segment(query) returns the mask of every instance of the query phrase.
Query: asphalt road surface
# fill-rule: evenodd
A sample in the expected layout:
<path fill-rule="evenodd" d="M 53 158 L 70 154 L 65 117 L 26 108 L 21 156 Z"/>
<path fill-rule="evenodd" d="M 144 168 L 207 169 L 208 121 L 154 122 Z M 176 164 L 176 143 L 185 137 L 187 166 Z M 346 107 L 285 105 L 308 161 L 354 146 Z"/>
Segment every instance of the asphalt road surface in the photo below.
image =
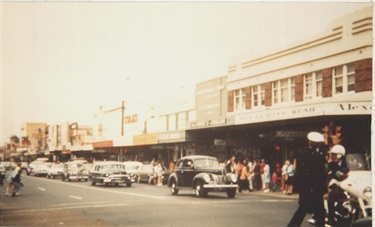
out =
<path fill-rule="evenodd" d="M 22 180 L 25 186 L 21 190 L 19 196 L 13 197 L 5 196 L 5 185 L 0 190 L 1 194 L 0 203 L 0 226 L 7 226 L 145 226 L 285 226 L 297 207 L 297 196 L 287 196 L 281 193 L 265 193 L 261 192 L 243 193 L 238 193 L 234 199 L 227 198 L 226 193 L 210 193 L 204 198 L 195 197 L 193 191 L 180 191 L 177 196 L 171 196 L 168 186 L 158 186 L 134 183 L 131 187 L 122 186 L 116 187 L 92 186 L 87 182 L 64 182 L 60 179 L 50 179 L 23 175 Z M 303 226 L 312 226 L 305 221 Z"/>

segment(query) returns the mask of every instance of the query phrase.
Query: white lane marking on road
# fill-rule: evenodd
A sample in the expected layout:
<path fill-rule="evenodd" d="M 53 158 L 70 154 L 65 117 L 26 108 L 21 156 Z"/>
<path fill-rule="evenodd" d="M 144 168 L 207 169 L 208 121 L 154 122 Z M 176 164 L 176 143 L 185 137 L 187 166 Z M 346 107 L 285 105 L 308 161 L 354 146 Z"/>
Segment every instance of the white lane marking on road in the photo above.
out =
<path fill-rule="evenodd" d="M 113 191 L 108 189 L 104 189 L 93 186 L 88 186 L 90 185 L 85 186 L 85 185 L 74 184 L 70 184 L 70 186 L 75 187 L 93 190 L 99 191 L 103 191 L 107 193 L 113 193 L 117 194 L 128 195 L 132 196 L 148 198 L 161 200 L 166 198 L 166 196 L 157 196 L 147 195 L 135 193 L 126 192 L 122 191 Z M 43 181 L 51 182 L 51 183 L 67 185 L 66 181 L 65 183 L 60 181 L 52 181 L 48 179 L 38 178 L 34 178 L 32 179 Z M 27 176 L 24 177 L 28 177 L 32 178 L 33 177 Z"/>
<path fill-rule="evenodd" d="M 71 195 L 68 196 L 71 198 L 80 200 L 84 199 L 82 197 Z"/>
<path fill-rule="evenodd" d="M 54 207 L 72 206 L 73 205 L 82 205 L 97 204 L 104 204 L 108 202 L 106 201 L 96 201 L 92 202 L 88 202 L 82 203 L 83 202 L 75 203 L 71 203 L 57 204 L 51 205 Z"/>
<path fill-rule="evenodd" d="M 38 187 L 38 189 L 42 191 L 46 191 L 46 189 L 44 188 Z"/>
<path fill-rule="evenodd" d="M 22 210 L 6 211 L 4 210 L 0 213 L 5 214 L 24 213 L 38 212 L 55 211 L 64 210 L 77 209 L 88 208 L 86 209 L 93 208 L 102 208 L 117 207 L 121 207 L 128 206 L 128 204 L 123 203 L 121 204 L 111 204 L 93 205 L 87 205 L 75 206 L 63 207 L 59 207 L 40 209 L 36 209 Z"/>

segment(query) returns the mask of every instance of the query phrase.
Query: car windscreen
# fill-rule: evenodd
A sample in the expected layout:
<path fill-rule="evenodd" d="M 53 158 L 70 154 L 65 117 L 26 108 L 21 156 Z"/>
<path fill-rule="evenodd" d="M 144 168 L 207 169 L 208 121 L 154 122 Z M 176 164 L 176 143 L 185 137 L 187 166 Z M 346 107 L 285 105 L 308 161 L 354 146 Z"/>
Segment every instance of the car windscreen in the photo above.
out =
<path fill-rule="evenodd" d="M 105 164 L 107 165 L 102 165 L 100 168 L 100 170 L 104 170 L 115 169 L 124 169 L 124 166 L 120 164 Z"/>
<path fill-rule="evenodd" d="M 194 166 L 197 168 L 212 168 L 219 167 L 219 164 L 217 160 L 213 159 L 196 159 L 194 162 Z"/>

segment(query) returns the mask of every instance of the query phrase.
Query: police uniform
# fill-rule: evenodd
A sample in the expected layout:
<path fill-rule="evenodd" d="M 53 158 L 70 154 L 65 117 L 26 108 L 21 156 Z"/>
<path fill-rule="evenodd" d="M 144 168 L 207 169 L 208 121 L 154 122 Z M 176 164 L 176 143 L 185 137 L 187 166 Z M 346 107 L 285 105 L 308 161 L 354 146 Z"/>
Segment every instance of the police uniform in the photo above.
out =
<path fill-rule="evenodd" d="M 316 132 L 312 132 L 308 136 L 310 142 L 321 144 L 318 146 L 311 146 L 306 150 L 298 154 L 297 159 L 296 178 L 299 189 L 299 206 L 289 223 L 288 226 L 300 226 L 305 217 L 306 213 L 314 213 L 315 226 L 324 226 L 325 209 L 324 208 L 323 196 L 327 191 L 326 181 L 327 177 L 325 166 L 325 162 L 326 150 L 322 143 L 324 139 L 322 135 Z"/>

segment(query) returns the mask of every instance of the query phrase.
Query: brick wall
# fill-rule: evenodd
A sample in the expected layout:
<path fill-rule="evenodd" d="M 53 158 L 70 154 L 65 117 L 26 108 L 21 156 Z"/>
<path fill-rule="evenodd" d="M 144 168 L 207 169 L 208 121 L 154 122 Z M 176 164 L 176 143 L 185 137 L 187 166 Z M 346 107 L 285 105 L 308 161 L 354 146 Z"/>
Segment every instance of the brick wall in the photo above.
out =
<path fill-rule="evenodd" d="M 272 82 L 269 82 L 264 84 L 265 90 L 265 106 L 267 106 L 267 107 L 272 105 Z"/>
<path fill-rule="evenodd" d="M 246 87 L 245 89 L 244 87 L 245 99 L 245 109 L 251 109 L 251 87 Z"/>
<path fill-rule="evenodd" d="M 355 91 L 358 92 L 368 91 L 372 91 L 372 59 L 363 59 L 365 60 L 361 60 L 354 63 L 355 69 Z"/>
<path fill-rule="evenodd" d="M 227 111 L 229 112 L 233 112 L 234 110 L 234 91 L 232 90 L 233 91 L 228 91 L 228 100 L 227 104 L 228 102 L 228 107 Z"/>
<path fill-rule="evenodd" d="M 325 97 L 332 97 L 332 88 L 333 84 L 332 79 L 332 68 L 322 69 L 322 77 L 323 81 L 322 88 L 322 96 Z"/>
<path fill-rule="evenodd" d="M 295 100 L 296 102 L 300 102 L 304 100 L 304 86 L 303 75 L 299 75 L 295 77 Z"/>

